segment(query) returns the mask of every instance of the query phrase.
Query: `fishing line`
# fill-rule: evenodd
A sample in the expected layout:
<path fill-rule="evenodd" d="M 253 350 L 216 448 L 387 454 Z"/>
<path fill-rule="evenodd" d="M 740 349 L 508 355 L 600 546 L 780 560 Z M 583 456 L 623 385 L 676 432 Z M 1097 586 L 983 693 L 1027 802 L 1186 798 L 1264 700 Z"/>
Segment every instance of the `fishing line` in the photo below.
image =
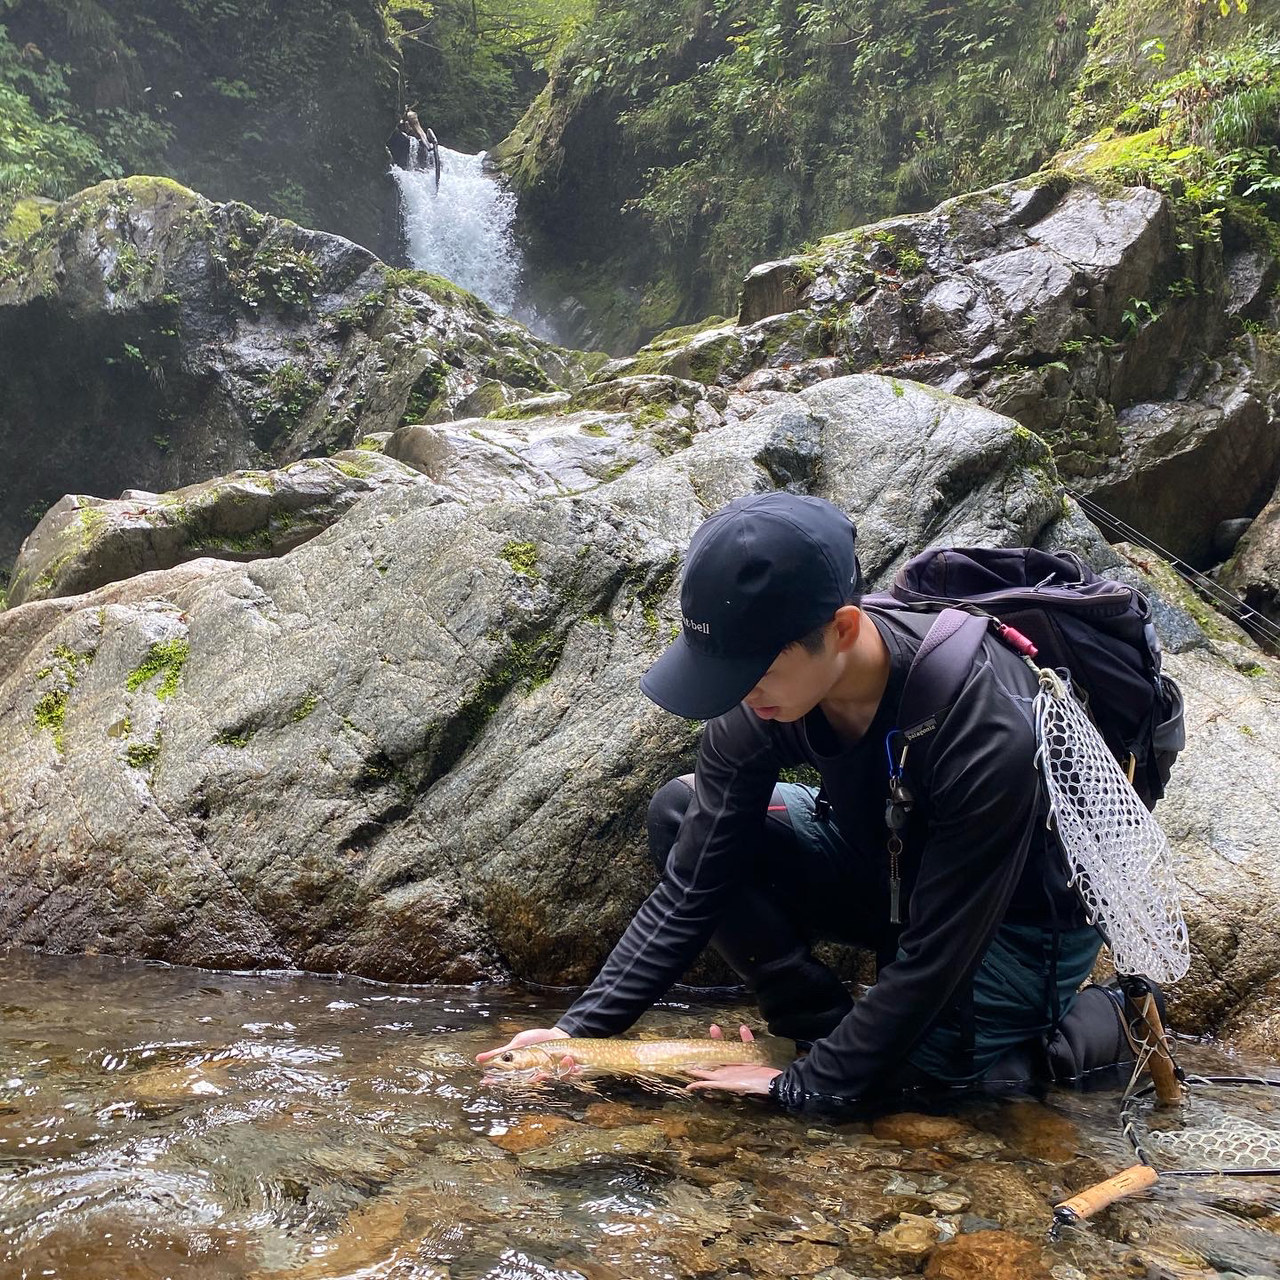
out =
<path fill-rule="evenodd" d="M 1067 486 L 1064 490 L 1080 507 L 1090 520 L 1124 540 L 1146 547 L 1166 561 L 1195 589 L 1207 597 L 1212 604 L 1243 629 L 1280 649 L 1280 627 L 1206 574 L 1195 568 L 1137 529 L 1116 517 L 1092 500 Z"/>

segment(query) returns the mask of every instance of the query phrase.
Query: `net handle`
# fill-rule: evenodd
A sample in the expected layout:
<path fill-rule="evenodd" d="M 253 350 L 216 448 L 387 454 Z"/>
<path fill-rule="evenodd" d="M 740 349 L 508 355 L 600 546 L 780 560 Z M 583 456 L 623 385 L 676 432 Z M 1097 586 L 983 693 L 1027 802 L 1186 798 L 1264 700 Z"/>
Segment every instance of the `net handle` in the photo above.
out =
<path fill-rule="evenodd" d="M 1147 1032 L 1139 1046 L 1139 1063 L 1145 1066 L 1152 1078 L 1152 1086 L 1161 1105 L 1179 1105 L 1183 1099 L 1183 1088 L 1172 1054 L 1154 995 L 1145 984 L 1125 983 L 1126 994 Z M 1140 1163 L 1054 1206 L 1054 1226 L 1067 1225 L 1082 1221 L 1119 1200 L 1134 1195 L 1155 1185 L 1160 1175 L 1150 1165 Z M 1146 1052 L 1145 1060 L 1141 1052 L 1144 1048 Z"/>
<path fill-rule="evenodd" d="M 1139 994 L 1131 994 L 1130 998 L 1149 1033 L 1147 1041 L 1151 1051 L 1145 1063 L 1152 1078 L 1157 1099 L 1162 1105 L 1178 1105 L 1183 1099 L 1183 1090 L 1172 1055 L 1154 996 L 1149 989 Z"/>
<path fill-rule="evenodd" d="M 1055 1224 L 1067 1225 L 1082 1221 L 1119 1200 L 1146 1190 L 1155 1185 L 1159 1176 L 1155 1169 L 1145 1164 L 1137 1164 L 1106 1180 L 1088 1188 L 1057 1205 L 1054 1210 Z"/>

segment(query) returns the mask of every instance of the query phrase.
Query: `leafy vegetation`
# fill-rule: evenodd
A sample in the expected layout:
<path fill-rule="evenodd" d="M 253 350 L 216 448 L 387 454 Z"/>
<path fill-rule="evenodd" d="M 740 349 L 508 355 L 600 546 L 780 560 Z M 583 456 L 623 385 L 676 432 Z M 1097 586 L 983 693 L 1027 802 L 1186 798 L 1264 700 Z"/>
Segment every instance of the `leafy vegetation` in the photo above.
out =
<path fill-rule="evenodd" d="M 1039 166 L 1057 149 L 1066 127 L 1074 72 L 1084 55 L 1095 5 L 1088 0 L 974 0 L 946 7 L 931 0 L 840 0 L 680 3 L 669 0 L 601 0 L 594 17 L 568 45 L 554 68 L 551 88 L 521 125 L 522 143 L 510 166 L 535 213 L 545 205 L 549 217 L 563 214 L 546 161 L 566 147 L 565 174 L 604 164 L 616 152 L 615 127 L 636 159 L 601 185 L 600 203 L 585 199 L 571 229 L 557 236 L 610 254 L 626 243 L 636 266 L 657 247 L 659 271 L 679 284 L 694 313 L 731 310 L 741 275 L 749 265 L 811 236 L 937 202 L 940 198 Z M 597 154 L 570 154 L 569 146 L 598 148 Z M 627 232 L 620 233 L 616 205 L 622 204 Z"/>
<path fill-rule="evenodd" d="M 488 147 L 506 134 L 545 82 L 548 62 L 557 49 L 591 12 L 591 0 L 436 0 L 432 3 L 392 0 L 385 5 L 389 28 L 404 61 L 401 92 L 405 105 L 416 105 L 424 121 L 454 149 L 475 150 Z"/>
<path fill-rule="evenodd" d="M 1280 252 L 1280 39 L 1254 30 L 1228 48 L 1207 50 L 1192 58 L 1184 69 L 1155 83 L 1120 113 L 1113 127 L 1097 134 L 1078 153 L 1082 166 L 1097 175 L 1157 187 L 1173 195 L 1180 213 L 1184 238 L 1219 237 L 1227 226 L 1236 237 L 1260 241 Z M 1124 322 L 1135 328 L 1151 317 L 1140 310 L 1148 304 L 1131 299 Z M 1175 297 L 1187 296 L 1197 288 L 1189 278 L 1172 282 L 1168 292 Z"/>
<path fill-rule="evenodd" d="M 384 164 L 379 145 L 396 108 L 395 53 L 380 6 L 340 0 L 313 0 L 308 5 L 282 6 L 263 0 L 2 0 L 7 33 L 0 52 L 0 195 L 35 193 L 62 196 L 104 177 L 141 172 L 168 174 L 217 198 L 239 198 L 269 211 L 353 234 L 377 223 L 376 211 L 352 173 L 364 169 L 372 182 Z"/>
<path fill-rule="evenodd" d="M 831 231 L 934 205 L 943 198 L 1031 172 L 1045 164 L 1063 145 L 1086 135 L 1204 51 L 1225 48 L 1276 20 L 1277 0 L 1219 5 L 1219 0 L 903 0 L 890 6 L 880 0 L 600 0 L 594 15 L 571 39 L 553 66 L 550 84 L 498 152 L 543 234 L 547 261 L 598 264 L 601 295 L 621 279 L 632 299 L 615 318 L 608 297 L 592 297 L 596 279 L 570 289 L 606 314 L 606 328 L 647 310 L 648 331 L 711 311 L 732 310 L 743 273 L 751 265 Z M 922 265 L 910 256 L 900 269 L 909 276 Z"/>
<path fill-rule="evenodd" d="M 7 213 L 19 195 L 34 192 L 61 198 L 104 177 L 121 175 L 120 162 L 104 153 L 98 142 L 75 123 L 63 67 L 46 60 L 36 45 L 29 43 L 21 48 L 15 46 L 4 26 L 0 26 L 0 212 Z"/>

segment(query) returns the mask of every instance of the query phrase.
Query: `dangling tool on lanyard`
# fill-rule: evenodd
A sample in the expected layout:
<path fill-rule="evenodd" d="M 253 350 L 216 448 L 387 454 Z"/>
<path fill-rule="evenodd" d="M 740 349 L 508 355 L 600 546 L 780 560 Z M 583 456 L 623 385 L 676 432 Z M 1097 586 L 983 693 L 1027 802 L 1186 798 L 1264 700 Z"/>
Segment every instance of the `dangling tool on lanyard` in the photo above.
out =
<path fill-rule="evenodd" d="M 906 827 L 914 800 L 912 793 L 903 780 L 903 770 L 910 743 L 898 730 L 893 730 L 886 736 L 885 744 L 889 765 L 889 797 L 886 803 L 885 820 L 889 832 L 887 844 L 889 865 L 890 923 L 901 924 L 901 878 L 900 857 L 904 847 L 900 834 Z M 896 736 L 902 739 L 901 751 L 895 756 L 893 741 Z"/>

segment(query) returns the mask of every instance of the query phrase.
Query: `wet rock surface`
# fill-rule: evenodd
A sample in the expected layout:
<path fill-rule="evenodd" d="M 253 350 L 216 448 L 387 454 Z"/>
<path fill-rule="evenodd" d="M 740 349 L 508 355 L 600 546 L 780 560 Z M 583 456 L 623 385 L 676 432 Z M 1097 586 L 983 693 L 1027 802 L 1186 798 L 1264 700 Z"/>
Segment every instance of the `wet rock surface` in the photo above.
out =
<path fill-rule="evenodd" d="M 1278 491 L 1244 533 L 1243 539 L 1234 548 L 1234 554 L 1222 571 L 1221 580 L 1225 587 L 1241 596 L 1250 607 L 1257 610 L 1274 623 L 1280 625 L 1280 491 Z"/>
<path fill-rule="evenodd" d="M 1064 478 L 1177 554 L 1203 566 L 1212 563 L 1214 530 L 1223 519 L 1257 513 L 1280 478 L 1280 434 L 1275 430 L 1277 375 L 1272 341 L 1277 303 L 1264 283 L 1277 273 L 1275 257 L 1266 245 L 1228 250 L 1215 241 L 1191 251 L 1175 232 L 1174 210 L 1165 196 L 1146 188 L 1100 189 L 1060 170 L 951 200 L 930 211 L 828 236 L 807 252 L 757 267 L 745 280 L 738 325 L 689 326 L 677 339 L 661 336 L 615 368 L 674 372 L 727 386 L 749 381 L 787 391 L 848 371 L 875 370 L 936 385 L 1010 415 L 1049 442 Z"/>
<path fill-rule="evenodd" d="M 69 494 L 54 504 L 26 540 L 15 562 L 9 589 L 10 608 L 31 600 L 80 594 L 103 585 L 206 556 L 242 561 L 284 554 L 330 526 L 362 496 L 387 488 L 427 484 L 419 472 L 385 457 L 377 450 L 349 450 L 324 458 L 307 458 L 279 470 L 236 472 L 161 495 L 128 489 L 117 501 Z"/>

